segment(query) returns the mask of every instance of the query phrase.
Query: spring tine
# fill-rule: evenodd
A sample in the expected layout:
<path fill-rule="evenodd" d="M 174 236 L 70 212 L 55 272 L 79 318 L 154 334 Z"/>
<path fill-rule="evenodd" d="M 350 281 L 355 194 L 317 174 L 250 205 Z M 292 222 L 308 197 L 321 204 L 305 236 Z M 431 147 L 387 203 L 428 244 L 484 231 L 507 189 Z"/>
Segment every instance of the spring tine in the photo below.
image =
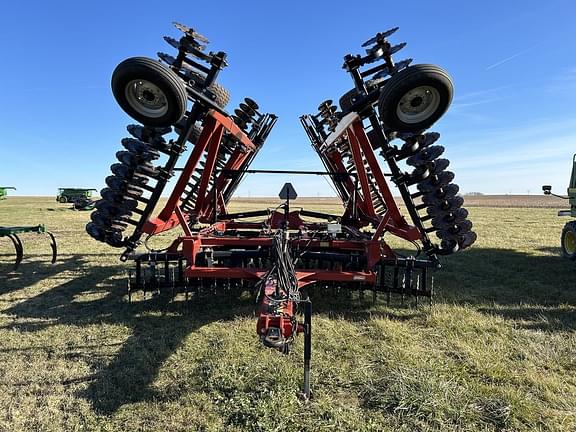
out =
<path fill-rule="evenodd" d="M 132 288 L 131 290 L 132 280 L 132 270 L 130 269 L 129 268 L 128 272 L 127 289 L 128 303 L 131 304 L 131 296 Z"/>
<path fill-rule="evenodd" d="M 169 271 L 169 262 L 167 257 L 165 254 L 164 267 L 164 279 L 163 284 L 167 287 L 170 280 Z"/>
<path fill-rule="evenodd" d="M 13 270 L 17 270 L 23 258 L 23 247 L 21 242 L 19 238 L 16 234 L 9 234 L 8 237 L 12 242 L 15 248 L 16 256 L 15 264 Z"/>
<path fill-rule="evenodd" d="M 52 252 L 52 257 L 51 264 L 53 264 L 56 262 L 57 256 L 57 245 L 56 240 L 54 236 L 51 232 L 47 231 L 45 232 L 50 238 L 50 245 Z"/>
<path fill-rule="evenodd" d="M 141 270 L 142 272 L 141 265 L 141 261 L 140 259 L 136 259 L 136 266 L 135 285 L 136 289 L 138 289 L 142 288 L 142 275 Z"/>
<path fill-rule="evenodd" d="M 175 300 L 176 294 L 175 271 L 175 269 L 173 266 L 171 269 L 172 273 L 171 278 L 171 301 L 173 302 Z"/>

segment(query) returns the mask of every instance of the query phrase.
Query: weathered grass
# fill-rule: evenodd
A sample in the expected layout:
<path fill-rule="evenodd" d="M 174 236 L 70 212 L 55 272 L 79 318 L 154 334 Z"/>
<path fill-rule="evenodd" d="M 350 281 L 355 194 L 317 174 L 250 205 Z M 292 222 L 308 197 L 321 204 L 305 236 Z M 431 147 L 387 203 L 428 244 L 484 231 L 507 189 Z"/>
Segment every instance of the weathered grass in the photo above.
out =
<path fill-rule="evenodd" d="M 380 299 L 374 306 L 368 294 L 365 299 L 327 296 L 315 290 L 313 381 L 314 399 L 308 404 L 298 399 L 297 390 L 301 383 L 302 338 L 298 339 L 292 356 L 282 356 L 258 345 L 251 297 L 244 295 L 198 299 L 188 306 L 180 299 L 168 305 L 160 299 L 140 299 L 130 306 L 124 300 L 124 266 L 117 260 L 117 252 L 88 238 L 83 229 L 90 213 L 73 212 L 49 199 L 10 198 L 0 203 L 0 221 L 3 225 L 45 222 L 59 240 L 61 258 L 54 266 L 48 265 L 48 240 L 32 235 L 25 236 L 27 257 L 18 274 L 7 274 L 9 243 L 3 238 L 0 253 L 0 430 L 59 430 L 324 431 L 452 431 L 576 431 L 576 295 L 574 264 L 559 257 L 558 238 L 564 220 L 556 217 L 554 209 L 472 208 L 471 213 L 480 239 L 472 250 L 447 258 L 436 278 L 437 296 L 433 307 L 388 306 Z M 259 203 L 237 203 L 239 208 L 255 208 Z M 332 205 L 319 202 L 324 211 Z"/>

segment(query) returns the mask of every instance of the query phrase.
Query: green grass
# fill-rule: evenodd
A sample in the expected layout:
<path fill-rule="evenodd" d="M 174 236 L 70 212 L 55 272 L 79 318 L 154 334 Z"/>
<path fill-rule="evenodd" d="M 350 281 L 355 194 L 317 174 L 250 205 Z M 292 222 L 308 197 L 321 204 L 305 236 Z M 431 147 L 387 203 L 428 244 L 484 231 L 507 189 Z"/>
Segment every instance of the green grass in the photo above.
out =
<path fill-rule="evenodd" d="M 243 431 L 567 431 L 576 430 L 576 265 L 559 257 L 559 234 L 564 221 L 551 209 L 470 208 L 480 240 L 471 250 L 443 259 L 444 267 L 436 276 L 436 296 L 433 308 L 369 302 L 370 297 L 349 299 L 315 295 L 312 384 L 315 398 L 307 404 L 296 395 L 302 379 L 302 338 L 298 339 L 292 355 L 284 356 L 262 347 L 255 336 L 254 301 L 246 296 L 222 296 L 163 304 L 161 299 L 140 299 L 129 306 L 125 300 L 125 266 L 118 259 L 118 251 L 90 239 L 83 231 L 90 213 L 72 211 L 50 199 L 12 197 L 0 203 L 0 224 L 6 225 L 46 223 L 58 238 L 61 256 L 56 265 L 50 265 L 48 239 L 32 233 L 24 237 L 27 256 L 18 274 L 8 274 L 10 246 L 6 239 L 0 240 L 0 431 L 138 430 Z M 237 206 L 248 209 L 256 204 L 244 203 Z"/>

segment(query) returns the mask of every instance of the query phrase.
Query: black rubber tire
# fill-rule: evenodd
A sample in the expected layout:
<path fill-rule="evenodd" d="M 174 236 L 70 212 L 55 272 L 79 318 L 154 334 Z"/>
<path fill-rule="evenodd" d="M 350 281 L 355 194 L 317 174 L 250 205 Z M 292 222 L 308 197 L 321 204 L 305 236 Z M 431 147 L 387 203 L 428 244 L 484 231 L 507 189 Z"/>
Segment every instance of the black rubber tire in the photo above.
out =
<path fill-rule="evenodd" d="M 561 244 L 562 254 L 564 257 L 574 261 L 576 260 L 576 221 L 572 221 L 565 224 L 562 231 L 561 238 Z"/>
<path fill-rule="evenodd" d="M 112 90 L 117 102 L 126 113 L 136 120 L 148 126 L 160 127 L 169 126 L 179 121 L 185 115 L 187 104 L 187 93 L 185 84 L 173 71 L 157 61 L 146 57 L 133 57 L 125 60 L 118 65 L 112 75 Z M 143 80 L 153 84 L 162 92 L 166 102 L 166 111 L 157 115 L 149 115 L 134 107 L 127 97 L 127 86 L 135 80 Z"/>
<path fill-rule="evenodd" d="M 418 64 L 406 68 L 392 76 L 381 89 L 378 104 L 381 121 L 387 128 L 399 132 L 420 132 L 430 127 L 446 112 L 452 101 L 453 95 L 453 83 L 448 73 L 436 65 L 426 64 Z M 405 122 L 398 117 L 397 108 L 403 97 L 411 90 L 421 86 L 427 86 L 435 89 L 439 98 L 438 105 L 429 116 L 418 122 Z"/>
<path fill-rule="evenodd" d="M 356 99 L 358 96 L 358 92 L 355 88 L 350 90 L 340 97 L 339 102 L 340 107 L 343 113 L 348 113 L 356 101 Z"/>
<path fill-rule="evenodd" d="M 58 202 L 64 204 L 68 202 L 68 200 L 66 196 L 62 196 L 58 198 Z"/>
<path fill-rule="evenodd" d="M 192 131 L 188 139 L 188 143 L 189 142 L 196 144 L 200 135 L 202 131 L 202 127 L 201 123 L 197 123 L 192 126 Z M 183 118 L 179 123 L 174 125 L 174 131 L 180 135 L 182 133 L 186 123 L 186 118 Z"/>
<path fill-rule="evenodd" d="M 359 92 L 354 88 L 353 88 L 340 97 L 339 102 L 340 107 L 343 114 L 347 114 L 351 108 L 356 102 L 359 96 Z M 366 86 L 369 94 L 376 90 L 381 86 L 382 86 L 385 81 L 386 80 L 381 79 L 377 80 L 370 80 L 366 82 Z"/>
<path fill-rule="evenodd" d="M 230 94 L 228 90 L 224 88 L 221 84 L 215 82 L 209 86 L 209 90 L 211 91 L 215 98 L 214 100 L 218 106 L 222 108 L 226 107 L 230 100 Z"/>
<path fill-rule="evenodd" d="M 230 95 L 229 91 L 220 84 L 214 81 L 207 89 L 214 95 L 214 101 L 219 107 L 224 108 L 226 107 L 230 100 Z M 192 71 L 188 71 L 187 73 L 191 78 L 191 79 L 197 83 L 203 83 L 206 77 L 199 73 Z M 197 87 L 203 87 L 198 85 Z"/>

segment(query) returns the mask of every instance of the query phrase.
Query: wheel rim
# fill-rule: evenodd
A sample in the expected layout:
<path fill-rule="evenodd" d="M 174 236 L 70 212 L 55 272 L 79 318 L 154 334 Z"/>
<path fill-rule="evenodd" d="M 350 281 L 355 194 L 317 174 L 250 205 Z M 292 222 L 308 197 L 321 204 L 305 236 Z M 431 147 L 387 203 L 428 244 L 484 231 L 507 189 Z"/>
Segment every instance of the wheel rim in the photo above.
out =
<path fill-rule="evenodd" d="M 440 104 L 440 94 L 436 88 L 429 86 L 420 86 L 412 89 L 403 95 L 397 106 L 396 113 L 400 121 L 411 124 L 418 123 L 426 120 L 436 111 Z"/>
<path fill-rule="evenodd" d="M 575 253 L 576 253 L 576 234 L 572 231 L 567 231 L 564 235 L 564 248 L 567 254 L 571 255 Z"/>
<path fill-rule="evenodd" d="M 168 105 L 165 93 L 156 85 L 149 81 L 140 79 L 136 79 L 129 82 L 125 89 L 125 95 L 128 102 L 132 108 L 142 115 L 153 118 L 159 118 L 166 114 L 168 110 Z"/>

